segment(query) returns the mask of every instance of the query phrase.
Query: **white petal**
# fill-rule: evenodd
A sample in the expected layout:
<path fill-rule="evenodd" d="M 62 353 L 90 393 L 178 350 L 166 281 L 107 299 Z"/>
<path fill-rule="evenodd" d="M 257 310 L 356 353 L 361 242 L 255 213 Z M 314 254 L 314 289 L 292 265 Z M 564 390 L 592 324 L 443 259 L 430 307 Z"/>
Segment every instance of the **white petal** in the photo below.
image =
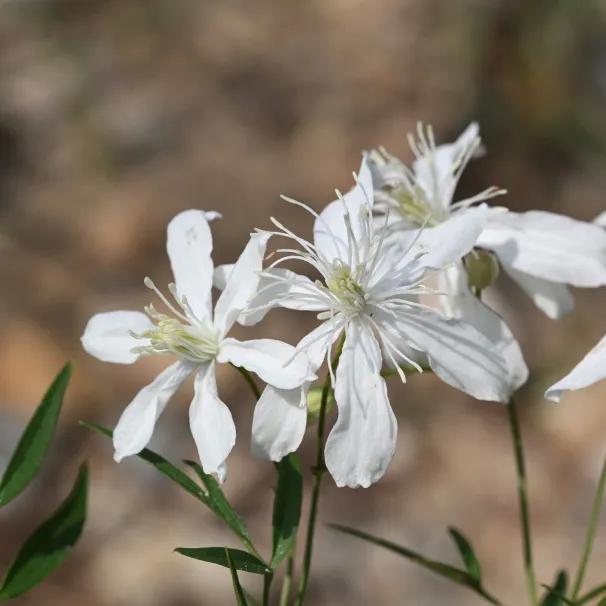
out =
<path fill-rule="evenodd" d="M 537 307 L 543 311 L 546 315 L 552 319 L 560 319 L 571 311 L 574 306 L 574 300 L 570 291 L 566 285 L 537 278 L 503 264 L 502 266 L 505 271 L 531 298 Z"/>
<path fill-rule="evenodd" d="M 360 238 L 361 233 L 360 214 L 372 208 L 373 202 L 373 191 L 372 174 L 365 154 L 361 164 L 356 185 L 343 196 L 343 200 L 338 199 L 327 205 L 316 220 L 314 226 L 314 242 L 317 250 L 326 260 L 331 261 L 336 258 L 347 259 L 349 246 L 345 221 L 346 209 L 351 220 L 352 231 L 356 239 Z"/>
<path fill-rule="evenodd" d="M 309 278 L 284 268 L 272 268 L 266 270 L 259 280 L 257 292 L 238 318 L 238 323 L 244 326 L 251 326 L 260 322 L 271 309 L 278 307 L 282 307 L 290 309 L 312 311 L 322 311 L 326 309 L 326 302 L 310 300 L 310 294 L 317 290 Z M 233 266 L 234 265 L 222 265 L 215 269 L 214 285 L 221 290 L 224 289 Z"/>
<path fill-rule="evenodd" d="M 336 375 L 335 397 L 338 408 L 338 418 L 328 437 L 325 449 L 326 465 L 338 486 L 367 487 L 382 477 L 394 454 L 397 435 L 397 422 L 388 400 L 386 384 L 380 373 L 381 365 L 381 354 L 379 346 L 371 330 L 356 320 L 348 325 L 346 338 Z"/>
<path fill-rule="evenodd" d="M 422 308 L 409 311 L 399 311 L 396 317 L 377 312 L 375 318 L 381 330 L 397 345 L 402 341 L 426 353 L 432 370 L 446 383 L 478 399 L 505 402 L 509 399 L 508 370 L 505 361 L 492 343 L 477 330 L 470 325 L 454 319 L 446 319 L 437 313 Z"/>
<path fill-rule="evenodd" d="M 479 136 L 479 128 L 477 123 L 471 123 L 454 143 L 440 145 L 435 148 L 434 152 L 417 159 L 412 165 L 418 182 L 425 191 L 434 208 L 438 210 L 444 209 L 450 205 L 456 184 L 455 173 L 462 155 L 465 151 Z"/>
<path fill-rule="evenodd" d="M 538 278 L 580 287 L 594 287 L 606 284 L 606 232 L 597 225 L 579 221 L 557 214 L 540 211 L 530 211 L 521 214 L 511 212 L 494 214 L 490 222 L 478 239 L 478 245 L 494 251 L 504 265 Z"/>
<path fill-rule="evenodd" d="M 224 290 L 227 283 L 227 280 L 235 264 L 222 264 L 214 268 L 213 279 L 213 286 L 219 290 Z"/>
<path fill-rule="evenodd" d="M 226 285 L 217 302 L 215 309 L 214 326 L 224 335 L 230 329 L 242 311 L 250 302 L 257 290 L 260 278 L 259 273 L 261 271 L 269 234 L 262 232 L 252 234 L 248 243 L 227 277 Z"/>
<path fill-rule="evenodd" d="M 561 396 L 564 391 L 580 389 L 591 385 L 605 378 L 606 378 L 606 335 L 599 342 L 581 361 L 569 374 L 549 388 L 545 393 L 545 397 L 556 402 L 560 400 Z"/>
<path fill-rule="evenodd" d="M 473 248 L 490 215 L 486 204 L 468 209 L 463 209 L 450 215 L 446 220 L 434 227 L 425 228 L 421 233 L 417 244 L 418 248 L 427 249 L 427 253 L 422 259 L 422 263 L 428 268 L 440 269 L 451 263 L 459 260 Z"/>
<path fill-rule="evenodd" d="M 281 390 L 267 385 L 254 409 L 252 428 L 252 453 L 258 457 L 275 461 L 279 461 L 285 456 L 298 448 L 304 436 L 307 420 L 307 413 L 306 404 L 307 390 L 302 388 L 287 390 Z"/>
<path fill-rule="evenodd" d="M 297 354 L 294 347 L 283 342 L 272 339 L 257 339 L 242 342 L 231 338 L 223 339 L 217 359 L 220 363 L 230 362 L 236 366 L 243 367 L 259 376 L 263 381 L 280 389 L 292 389 L 300 386 L 307 381 L 312 381 L 316 378 L 311 368 L 309 358 L 304 354 Z"/>
<path fill-rule="evenodd" d="M 343 321 L 337 319 L 333 319 L 324 322 L 311 332 L 300 340 L 296 348 L 299 351 L 305 353 L 311 363 L 311 369 L 315 372 L 322 364 L 331 346 L 337 339 L 343 328 Z"/>
<path fill-rule="evenodd" d="M 600 226 L 598 227 L 606 228 L 606 211 L 604 211 L 597 216 L 596 216 L 594 220 L 593 221 L 594 224 Z"/>
<path fill-rule="evenodd" d="M 200 461 L 205 472 L 209 474 L 216 473 L 222 483 L 226 478 L 226 460 L 235 443 L 236 435 L 236 430 L 230 409 L 218 398 L 214 362 L 204 367 L 200 368 L 196 375 L 194 383 L 194 397 L 189 410 L 190 427 L 197 447 Z"/>
<path fill-rule="evenodd" d="M 206 320 L 210 318 L 211 291 L 213 275 L 213 263 L 211 257 L 213 244 L 212 237 L 205 212 L 198 210 L 187 210 L 176 215 L 169 224 L 167 230 L 167 250 L 169 257 L 177 291 L 179 297 L 186 297 L 187 301 L 199 320 Z"/>
<path fill-rule="evenodd" d="M 156 422 L 171 397 L 195 369 L 195 365 L 188 362 L 180 361 L 170 366 L 157 376 L 155 380 L 141 390 L 123 412 L 113 433 L 113 443 L 115 451 L 114 459 L 119 462 L 125 457 L 139 453 L 148 443 L 151 439 Z"/>
<path fill-rule="evenodd" d="M 478 330 L 490 341 L 503 357 L 508 369 L 508 380 L 511 395 L 528 380 L 528 369 L 519 345 L 509 328 L 501 316 L 486 305 L 470 292 L 467 282 L 467 275 L 461 264 L 456 264 L 440 273 L 438 280 L 438 289 L 447 292 L 448 296 L 439 298 L 443 308 L 449 316 L 468 323 Z"/>
<path fill-rule="evenodd" d="M 147 340 L 134 338 L 130 332 L 138 334 L 143 332 L 152 326 L 150 319 L 143 313 L 135 311 L 114 311 L 94 315 L 88 322 L 81 338 L 81 342 L 86 352 L 99 359 L 106 362 L 129 364 L 135 362 L 140 355 L 132 352 L 133 348 L 147 344 Z"/>

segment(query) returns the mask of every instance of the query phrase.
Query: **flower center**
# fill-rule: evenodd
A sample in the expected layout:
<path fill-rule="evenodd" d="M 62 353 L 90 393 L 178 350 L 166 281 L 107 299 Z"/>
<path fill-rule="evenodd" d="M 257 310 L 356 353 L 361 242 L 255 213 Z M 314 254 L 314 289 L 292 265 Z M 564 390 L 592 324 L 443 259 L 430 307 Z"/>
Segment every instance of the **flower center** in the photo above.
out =
<path fill-rule="evenodd" d="M 334 260 L 331 274 L 326 280 L 326 284 L 329 289 L 350 312 L 358 313 L 364 309 L 366 305 L 366 296 L 363 288 L 359 283 L 352 275 L 350 267 L 339 260 Z"/>
<path fill-rule="evenodd" d="M 434 226 L 440 222 L 440 219 L 427 201 L 423 192 L 420 187 L 416 186 L 413 191 L 403 186 L 397 186 L 391 191 L 391 195 L 397 203 L 398 212 L 414 227 L 429 226 Z"/>
<path fill-rule="evenodd" d="M 160 313 L 151 304 L 145 308 L 145 312 L 154 323 L 154 327 L 138 334 L 131 334 L 135 338 L 149 340 L 148 344 L 136 347 L 131 351 L 142 355 L 165 354 L 172 354 L 196 363 L 204 363 L 210 361 L 217 355 L 220 345 L 219 333 L 196 317 L 185 297 L 178 297 L 174 283 L 169 285 L 169 289 L 180 309 L 176 308 L 157 288 L 150 278 L 146 278 L 144 282 L 146 286 L 155 292 L 175 317 Z"/>

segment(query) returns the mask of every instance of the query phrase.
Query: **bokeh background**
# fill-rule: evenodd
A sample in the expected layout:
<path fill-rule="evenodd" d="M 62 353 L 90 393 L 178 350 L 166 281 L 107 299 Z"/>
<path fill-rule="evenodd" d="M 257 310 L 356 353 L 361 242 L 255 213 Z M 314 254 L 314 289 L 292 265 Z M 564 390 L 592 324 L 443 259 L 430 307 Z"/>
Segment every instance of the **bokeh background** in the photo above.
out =
<path fill-rule="evenodd" d="M 0 469 L 5 463 L 42 392 L 68 357 L 77 365 L 56 440 L 42 475 L 18 503 L 0 512 L 0 566 L 6 566 L 20 543 L 66 493 L 82 458 L 92 464 L 90 512 L 84 539 L 63 569 L 17 604 L 173 606 L 234 604 L 227 571 L 172 554 L 174 546 L 236 545 L 217 520 L 139 460 L 113 464 L 109 442 L 76 425 L 81 418 L 113 426 L 126 402 L 165 362 L 152 359 L 127 368 L 106 365 L 83 355 L 78 339 L 89 315 L 102 310 L 143 307 L 151 299 L 141 280 L 149 274 L 161 285 L 170 280 L 165 250 L 165 223 L 178 211 L 193 207 L 221 210 L 225 219 L 214 224 L 216 263 L 234 260 L 253 226 L 267 227 L 272 213 L 304 232 L 312 227 L 307 215 L 278 201 L 283 192 L 320 207 L 331 199 L 334 187 L 348 188 L 362 150 L 381 144 L 408 160 L 405 136 L 420 119 L 434 124 L 439 140 L 450 141 L 472 118 L 480 121 L 488 155 L 471 166 L 461 185 L 468 192 L 494 184 L 508 188 L 507 202 L 513 210 L 548 209 L 589 221 L 606 207 L 606 3 L 596 0 L 316 0 L 298 1 L 110 0 L 1 0 L 0 17 Z M 457 561 L 445 530 L 452 523 L 471 536 L 484 564 L 488 587 L 510 605 L 525 603 L 513 463 L 503 408 L 475 402 L 426 375 L 390 387 L 400 426 L 397 454 L 384 480 L 368 490 L 337 489 L 327 476 L 319 522 L 340 521 L 404 543 L 439 559 Z M 548 584 L 559 566 L 575 567 L 606 440 L 605 384 L 570 395 L 558 407 L 542 400 L 543 389 L 566 372 L 605 331 L 604 291 L 578 292 L 576 312 L 558 323 L 547 320 L 514 285 L 502 279 L 492 297 L 521 341 L 532 375 L 520 398 L 527 450 L 538 577 Z M 347 604 L 476 605 L 480 600 L 381 550 L 320 528 L 308 603 L 320 606 Z M 220 368 L 220 392 L 236 416 L 240 439 L 231 457 L 226 492 L 247 520 L 260 545 L 268 547 L 273 468 L 248 455 L 252 398 L 235 370 Z M 175 461 L 195 454 L 186 423 L 189 387 L 173 400 L 158 425 L 153 446 Z M 315 320 L 275 311 L 253 335 L 283 336 L 293 344 Z M 606 565 L 606 528 L 602 528 L 589 574 L 590 581 L 603 582 Z M 302 452 L 306 467 L 313 461 L 310 435 Z"/>

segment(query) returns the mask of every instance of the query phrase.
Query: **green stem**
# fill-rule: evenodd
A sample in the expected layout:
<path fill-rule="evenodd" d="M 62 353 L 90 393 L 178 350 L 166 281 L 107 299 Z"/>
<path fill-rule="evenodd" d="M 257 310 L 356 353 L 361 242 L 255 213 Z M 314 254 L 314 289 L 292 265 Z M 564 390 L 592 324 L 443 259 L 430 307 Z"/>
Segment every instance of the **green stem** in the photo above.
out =
<path fill-rule="evenodd" d="M 294 558 L 292 554 L 288 558 L 286 571 L 282 583 L 281 591 L 280 593 L 279 606 L 287 606 L 290 598 L 293 577 L 294 565 Z M 294 547 L 293 550 L 294 553 Z"/>
<path fill-rule="evenodd" d="M 599 519 L 603 503 L 606 484 L 606 460 L 605 458 L 602 468 L 595 497 L 592 508 L 589 525 L 588 527 L 583 551 L 573 587 L 571 599 L 575 602 L 580 592 L 585 575 L 588 562 L 592 551 L 595 538 L 597 532 Z"/>
<path fill-rule="evenodd" d="M 606 592 L 606 583 L 595 588 L 580 598 L 575 602 L 575 606 L 581 606 L 589 602 L 593 599 L 600 596 Z"/>
<path fill-rule="evenodd" d="M 261 396 L 261 392 L 255 381 L 249 371 L 242 367 L 236 366 L 231 364 L 244 378 L 254 394 L 257 400 L 258 401 Z"/>
<path fill-rule="evenodd" d="M 273 578 L 273 573 L 269 572 L 264 575 L 263 593 L 262 606 L 269 606 L 269 602 L 271 585 Z"/>
<path fill-rule="evenodd" d="M 317 429 L 316 452 L 316 461 L 313 472 L 312 492 L 310 510 L 307 528 L 306 539 L 301 577 L 295 602 L 295 606 L 302 606 L 308 585 L 313 549 L 313 545 L 322 477 L 325 471 L 324 448 L 325 429 L 328 398 L 331 388 L 331 379 L 328 372 L 323 387 Z M 344 342 L 342 337 L 338 346 L 332 363 L 333 369 L 337 368 Z"/>
<path fill-rule="evenodd" d="M 524 566 L 525 571 L 528 591 L 532 606 L 539 606 L 536 579 L 533 562 L 530 525 L 530 519 L 528 501 L 527 480 L 522 438 L 515 401 L 513 397 L 506 406 L 514 451 L 516 468 L 518 498 L 519 500 L 520 518 L 522 530 Z"/>

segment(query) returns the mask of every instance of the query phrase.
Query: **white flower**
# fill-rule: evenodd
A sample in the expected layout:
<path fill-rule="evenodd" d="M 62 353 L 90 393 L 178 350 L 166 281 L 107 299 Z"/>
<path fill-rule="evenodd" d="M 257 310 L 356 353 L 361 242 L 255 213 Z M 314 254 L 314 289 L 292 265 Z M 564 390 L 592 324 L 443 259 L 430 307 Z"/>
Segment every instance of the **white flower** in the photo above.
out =
<path fill-rule="evenodd" d="M 213 265 L 211 257 L 212 239 L 208 221 L 216 215 L 190 209 L 179 214 L 170 222 L 167 232 L 167 247 L 175 282 L 168 286 L 175 302 L 169 301 L 147 277 L 144 283 L 159 296 L 168 313 L 160 313 L 151 305 L 146 308 L 146 314 L 135 311 L 116 311 L 94 315 L 88 323 L 82 337 L 82 344 L 87 352 L 103 361 L 131 364 L 142 355 L 170 354 L 178 359 L 150 384 L 142 389 L 124 411 L 115 429 L 113 439 L 116 460 L 138 453 L 147 445 L 152 436 L 156 421 L 170 398 L 190 375 L 194 374 L 194 397 L 189 411 L 190 425 L 203 468 L 208 473 L 217 473 L 222 481 L 226 473 L 225 461 L 235 442 L 236 431 L 231 412 L 218 396 L 215 375 L 215 363 L 231 363 L 256 373 L 267 383 L 283 389 L 294 388 L 316 377 L 309 370 L 309 361 L 300 355 L 292 362 L 294 348 L 277 340 L 261 339 L 241 342 L 226 335 L 257 289 L 262 261 L 269 235 L 261 233 L 252 234 L 249 242 L 236 263 L 213 311 L 211 304 Z"/>
<path fill-rule="evenodd" d="M 402 233 L 426 224 L 419 242 L 431 251 L 458 251 L 459 260 L 474 246 L 494 252 L 503 268 L 548 316 L 557 319 L 572 309 L 573 301 L 567 285 L 591 287 L 606 284 L 606 233 L 597 226 L 547 212 L 513 213 L 502 207 L 490 208 L 483 204 L 476 208 L 475 203 L 503 194 L 504 190 L 491 187 L 470 198 L 454 203 L 454 193 L 463 169 L 480 148 L 479 128 L 473 122 L 454 143 L 436 146 L 431 128 L 418 127 L 418 141 L 408 137 L 416 158 L 411 170 L 400 161 L 383 150 L 371 152 L 373 175 L 376 185 L 382 189 L 374 194 L 378 209 L 396 216 L 389 221 L 390 242 L 397 242 Z M 439 277 L 439 288 L 451 296 L 440 298 L 449 316 L 466 320 L 491 340 L 507 359 L 511 389 L 515 390 L 526 381 L 528 371 L 518 344 L 500 316 L 478 301 L 468 287 L 465 266 L 459 261 Z"/>
<path fill-rule="evenodd" d="M 383 475 L 393 455 L 396 443 L 397 423 L 388 399 L 386 384 L 380 373 L 384 359 L 395 368 L 404 363 L 421 368 L 413 358 L 422 352 L 435 373 L 452 386 L 480 399 L 504 401 L 508 398 L 505 362 L 488 340 L 467 324 L 443 318 L 440 314 L 415 300 L 416 296 L 427 291 L 423 284 L 428 258 L 433 263 L 436 257 L 431 254 L 418 254 L 413 236 L 407 248 L 395 253 L 384 245 L 386 232 L 372 217 L 373 184 L 369 166 L 364 158 L 356 186 L 342 198 L 328 205 L 320 215 L 296 201 L 315 216 L 313 243 L 303 240 L 272 218 L 279 231 L 273 233 L 294 240 L 301 248 L 281 250 L 286 255 L 264 272 L 266 286 L 260 290 L 249 312 L 255 315 L 277 305 L 293 309 L 314 311 L 323 322 L 297 345 L 298 355 L 309 355 L 314 372 L 327 357 L 331 374 L 330 359 L 333 345 L 344 332 L 344 343 L 338 366 L 333 378 L 338 418 L 327 440 L 325 451 L 326 465 L 339 486 L 369 486 Z M 262 435 L 262 440 L 252 445 L 257 453 L 275 460 L 297 448 L 305 429 L 305 394 L 298 390 L 285 391 L 268 387 L 256 408 L 253 423 L 253 440 Z M 323 279 L 315 282 L 302 275 L 274 267 L 285 260 L 303 261 L 315 269 Z"/>
<path fill-rule="evenodd" d="M 606 378 L 606 335 L 598 343 L 581 361 L 569 374 L 549 388 L 545 393 L 545 397 L 556 402 L 560 400 L 561 396 L 564 391 L 580 389 L 591 385 L 605 378 Z"/>

